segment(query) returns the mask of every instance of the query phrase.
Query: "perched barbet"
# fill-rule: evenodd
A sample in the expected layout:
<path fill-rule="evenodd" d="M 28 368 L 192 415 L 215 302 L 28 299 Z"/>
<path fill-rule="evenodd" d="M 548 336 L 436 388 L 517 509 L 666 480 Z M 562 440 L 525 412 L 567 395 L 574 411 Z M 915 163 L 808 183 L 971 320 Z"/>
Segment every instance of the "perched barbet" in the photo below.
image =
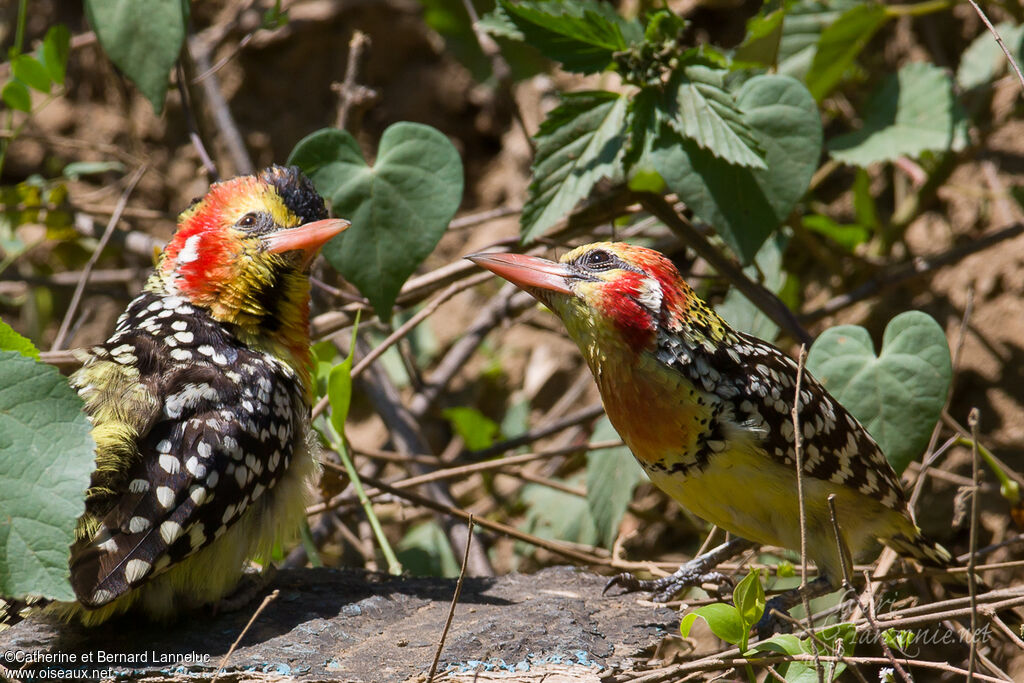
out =
<path fill-rule="evenodd" d="M 178 227 L 141 294 L 128 305 L 109 340 L 93 348 L 70 382 L 85 402 L 96 444 L 96 466 L 70 559 L 71 583 L 79 602 L 58 606 L 65 616 L 92 625 L 134 608 L 158 620 L 220 599 L 236 588 L 249 558 L 270 556 L 274 542 L 295 531 L 303 518 L 309 481 L 315 471 L 309 413 L 312 394 L 309 319 L 310 290 L 309 265 L 322 245 L 349 226 L 346 220 L 328 219 L 324 201 L 298 169 L 274 166 L 259 173 L 218 183 L 180 215 Z"/>
<path fill-rule="evenodd" d="M 646 582 L 624 573 L 608 582 L 630 590 L 653 590 L 655 600 L 666 601 L 684 587 L 725 579 L 713 566 L 755 543 L 801 549 L 794 427 L 791 413 L 796 393 L 798 365 L 772 344 L 731 329 L 686 283 L 672 262 L 656 251 L 622 243 L 594 243 L 569 251 L 557 263 L 533 256 L 502 253 L 475 254 L 467 258 L 529 292 L 559 316 L 582 353 L 598 385 L 608 417 L 653 483 L 691 512 L 739 537 L 686 564 L 671 576 Z M 837 520 L 846 546 L 856 557 L 879 541 L 927 566 L 946 567 L 952 559 L 948 551 L 924 537 L 913 520 L 898 477 L 869 433 L 810 373 L 803 372 L 797 410 L 802 439 L 807 553 L 821 572 L 814 593 L 842 583 L 846 561 L 841 557 L 826 499 L 834 493 Z"/>

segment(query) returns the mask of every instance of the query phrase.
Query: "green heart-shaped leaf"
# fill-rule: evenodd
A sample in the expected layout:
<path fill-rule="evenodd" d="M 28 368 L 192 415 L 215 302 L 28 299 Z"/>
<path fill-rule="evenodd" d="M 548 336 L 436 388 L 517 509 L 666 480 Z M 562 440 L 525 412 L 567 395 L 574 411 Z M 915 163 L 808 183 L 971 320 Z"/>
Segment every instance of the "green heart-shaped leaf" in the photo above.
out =
<path fill-rule="evenodd" d="M 330 200 L 335 214 L 352 222 L 351 228 L 325 246 L 324 252 L 329 262 L 367 297 L 380 317 L 387 320 L 402 285 L 437 245 L 461 201 L 463 189 L 463 168 L 458 152 L 445 135 L 427 125 L 400 122 L 388 127 L 381 138 L 376 161 L 372 167 L 366 163 L 354 138 L 345 131 L 325 129 L 312 133 L 297 144 L 287 161 L 301 167 L 310 177 L 320 193 Z"/>
<path fill-rule="evenodd" d="M 645 155 L 651 166 L 660 173 L 669 187 L 704 221 L 714 227 L 745 264 L 749 263 L 765 240 L 788 216 L 807 188 L 818 162 L 822 141 L 820 116 L 814 99 L 800 82 L 786 76 L 764 75 L 748 80 L 735 95 L 744 120 L 765 152 L 766 170 L 733 165 L 679 135 L 663 124 L 658 127 L 657 137 Z"/>
<path fill-rule="evenodd" d="M 3 503 L 0 519 L 0 595 L 16 598 L 37 595 L 63 600 L 75 599 L 68 580 L 68 560 L 76 522 L 84 509 L 84 497 L 94 465 L 94 442 L 90 435 L 91 425 L 82 410 L 82 402 L 54 366 L 37 362 L 15 351 L 0 351 L 0 499 Z"/>
<path fill-rule="evenodd" d="M 879 444 L 893 468 L 899 473 L 924 450 L 945 403 L 952 376 L 952 367 L 948 345 L 942 328 L 928 314 L 910 310 L 894 318 L 885 329 L 881 353 L 876 356 L 871 337 L 864 328 L 852 325 L 837 326 L 826 330 L 813 344 L 807 358 L 806 366 L 828 389 L 867 429 Z"/>
<path fill-rule="evenodd" d="M 168 86 L 169 74 L 177 59 L 185 39 L 189 5 L 181 0 L 85 0 L 86 15 L 105 53 L 135 84 L 139 90 L 150 102 L 157 113 L 162 111 Z"/>

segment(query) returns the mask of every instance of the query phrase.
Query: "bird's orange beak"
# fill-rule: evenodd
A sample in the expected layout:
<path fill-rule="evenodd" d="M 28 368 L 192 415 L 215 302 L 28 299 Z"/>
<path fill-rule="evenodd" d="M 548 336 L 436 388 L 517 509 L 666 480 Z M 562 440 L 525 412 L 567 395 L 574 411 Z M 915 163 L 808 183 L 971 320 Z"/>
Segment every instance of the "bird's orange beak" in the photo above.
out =
<path fill-rule="evenodd" d="M 304 266 L 309 264 L 326 242 L 349 227 L 351 222 L 343 219 L 326 219 L 278 231 L 265 237 L 264 241 L 267 251 L 274 253 L 280 253 L 299 250 L 305 252 Z"/>
<path fill-rule="evenodd" d="M 480 253 L 467 256 L 467 259 L 524 289 L 540 289 L 565 294 L 572 294 L 569 284 L 573 274 L 565 265 L 534 256 L 510 253 Z"/>

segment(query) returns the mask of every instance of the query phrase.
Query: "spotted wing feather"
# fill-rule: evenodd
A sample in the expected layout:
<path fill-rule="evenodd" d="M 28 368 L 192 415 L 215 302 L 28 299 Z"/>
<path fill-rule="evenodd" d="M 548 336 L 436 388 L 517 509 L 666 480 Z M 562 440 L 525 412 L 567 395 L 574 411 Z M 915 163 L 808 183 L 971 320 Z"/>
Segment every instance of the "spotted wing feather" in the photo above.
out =
<path fill-rule="evenodd" d="M 126 471 L 106 482 L 117 484 L 117 490 L 95 493 L 86 508 L 100 521 L 96 533 L 73 548 L 71 563 L 72 585 L 80 601 L 90 608 L 101 606 L 200 550 L 225 533 L 251 505 L 272 488 L 293 457 L 304 403 L 293 374 L 285 364 L 241 346 L 227 334 L 215 340 L 216 328 L 188 309 L 149 325 L 159 334 L 161 326 L 183 321 L 201 334 L 181 335 L 172 347 L 157 346 L 157 361 L 140 353 L 122 352 L 122 361 L 141 372 L 139 382 L 155 386 L 153 392 L 160 397 L 157 416 L 135 440 L 136 453 Z M 135 337 L 116 336 L 105 345 L 147 347 Z M 197 345 L 216 346 L 216 354 L 198 353 Z M 100 411 L 94 412 L 94 425 L 101 428 Z"/>
<path fill-rule="evenodd" d="M 662 332 L 658 339 L 656 353 L 659 360 L 684 375 L 714 401 L 715 429 L 741 429 L 749 433 L 769 457 L 789 467 L 795 464 L 794 430 L 791 413 L 795 395 L 798 365 L 777 348 L 752 336 L 730 331 L 723 343 L 712 346 L 694 345 L 673 332 Z M 804 453 L 803 471 L 809 476 L 848 487 L 879 500 L 888 507 L 904 511 L 906 504 L 905 495 L 898 478 L 879 447 L 864 427 L 805 369 L 801 379 L 799 417 Z M 703 461 L 699 453 L 696 462 Z"/>

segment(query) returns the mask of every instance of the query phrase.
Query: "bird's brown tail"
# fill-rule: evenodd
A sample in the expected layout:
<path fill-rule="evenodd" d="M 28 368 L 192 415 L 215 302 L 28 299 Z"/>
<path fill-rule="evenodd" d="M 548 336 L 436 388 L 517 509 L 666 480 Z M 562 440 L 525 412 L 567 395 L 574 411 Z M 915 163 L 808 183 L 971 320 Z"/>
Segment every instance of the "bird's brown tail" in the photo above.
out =
<path fill-rule="evenodd" d="M 24 619 L 23 611 L 30 606 L 28 602 L 6 598 L 0 598 L 0 631 L 3 631 L 15 625 Z"/>
<path fill-rule="evenodd" d="M 901 555 L 916 560 L 925 567 L 945 569 L 953 564 L 953 556 L 946 548 L 918 533 L 915 537 L 909 538 L 903 535 L 894 536 L 883 540 L 885 544 Z"/>
<path fill-rule="evenodd" d="M 884 543 L 902 556 L 915 560 L 925 568 L 948 569 L 957 564 L 955 559 L 949 551 L 940 544 L 929 539 L 919 532 L 915 537 L 911 538 L 901 535 L 883 539 Z M 958 572 L 949 574 L 942 574 L 935 576 L 944 586 L 956 593 L 966 594 L 968 585 L 967 573 Z M 989 591 L 989 587 L 979 575 L 975 574 L 977 592 Z"/>

